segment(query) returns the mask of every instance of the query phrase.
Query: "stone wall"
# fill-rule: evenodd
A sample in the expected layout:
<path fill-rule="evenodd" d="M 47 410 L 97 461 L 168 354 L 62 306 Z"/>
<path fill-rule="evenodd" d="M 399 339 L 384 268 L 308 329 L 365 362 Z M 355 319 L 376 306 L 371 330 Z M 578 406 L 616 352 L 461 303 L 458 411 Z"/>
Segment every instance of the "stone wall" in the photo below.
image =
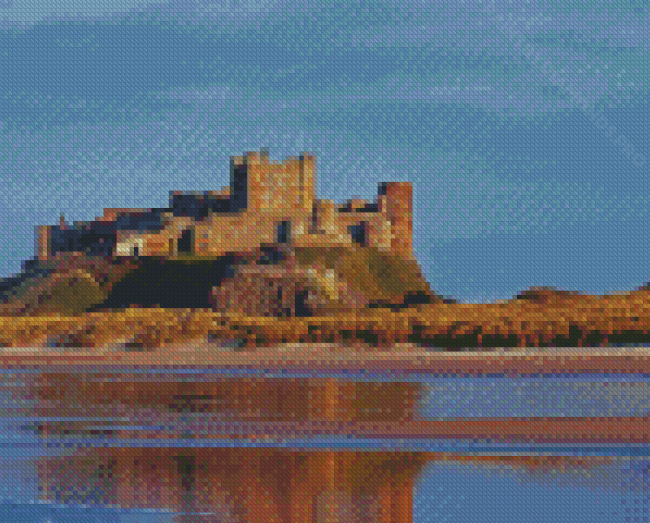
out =
<path fill-rule="evenodd" d="M 412 258 L 412 188 L 410 183 L 381 183 L 376 203 L 360 200 L 352 200 L 340 206 L 329 200 L 319 200 L 315 197 L 316 177 L 316 157 L 305 153 L 298 157 L 290 157 L 280 163 L 270 162 L 268 152 L 262 151 L 231 158 L 231 187 L 218 192 L 210 191 L 196 197 L 199 204 L 211 205 L 212 200 L 230 201 L 229 205 L 222 207 L 229 212 L 196 212 L 197 216 L 183 216 L 171 208 L 164 213 L 165 223 L 161 230 L 145 233 L 121 231 L 125 239 L 119 242 L 113 254 L 131 256 L 134 245 L 138 245 L 140 255 L 177 256 L 177 245 L 185 229 L 194 229 L 192 254 L 218 256 L 228 252 L 249 251 L 262 244 L 277 242 L 277 226 L 283 221 L 290 222 L 291 242 L 296 245 L 321 246 L 349 246 L 363 238 L 364 245 L 395 253 L 406 258 Z M 38 227 L 36 247 L 39 259 L 46 260 L 50 254 L 52 227 Z M 129 215 L 129 209 L 106 209 L 103 216 L 97 222 L 115 221 Z M 181 194 L 176 191 L 172 194 L 179 202 Z M 142 237 L 143 241 L 135 240 L 136 235 Z"/>

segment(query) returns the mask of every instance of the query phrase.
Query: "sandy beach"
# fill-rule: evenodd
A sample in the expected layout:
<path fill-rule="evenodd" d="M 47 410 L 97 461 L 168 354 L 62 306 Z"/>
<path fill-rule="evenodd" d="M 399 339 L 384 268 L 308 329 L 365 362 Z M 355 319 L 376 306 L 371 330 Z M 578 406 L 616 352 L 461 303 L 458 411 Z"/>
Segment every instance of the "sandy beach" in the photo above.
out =
<path fill-rule="evenodd" d="M 350 370 L 371 370 L 415 373 L 419 372 L 467 374 L 471 375 L 491 373 L 522 374 L 547 373 L 606 373 L 611 374 L 650 373 L 650 348 L 643 347 L 609 348 L 532 348 L 490 349 L 462 352 L 433 352 L 417 345 L 402 344 L 389 350 L 365 350 L 338 344 L 285 344 L 270 348 L 234 349 L 225 344 L 188 343 L 181 345 L 166 346 L 142 352 L 121 350 L 117 348 L 78 348 L 16 347 L 0 349 L 0 369 L 29 368 L 49 369 L 57 367 L 94 368 L 100 367 L 191 368 Z"/>

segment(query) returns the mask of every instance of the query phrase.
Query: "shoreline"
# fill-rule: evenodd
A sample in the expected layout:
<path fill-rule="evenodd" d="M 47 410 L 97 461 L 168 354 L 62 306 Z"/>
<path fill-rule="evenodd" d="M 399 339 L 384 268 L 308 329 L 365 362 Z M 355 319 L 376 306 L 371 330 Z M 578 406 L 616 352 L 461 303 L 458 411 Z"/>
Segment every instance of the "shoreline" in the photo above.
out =
<path fill-rule="evenodd" d="M 445 440 L 468 440 L 503 443 L 595 445 L 612 444 L 649 444 L 650 418 L 646 416 L 618 417 L 504 417 L 428 419 L 412 413 L 398 419 L 370 419 L 362 412 L 388 400 L 387 394 L 363 384 L 363 377 L 322 378 L 317 371 L 360 371 L 369 376 L 375 373 L 399 378 L 414 374 L 430 373 L 468 377 L 504 374 L 508 377 L 587 373 L 596 376 L 650 374 L 650 348 L 587 349 L 583 348 L 544 349 L 499 349 L 479 352 L 433 353 L 417 346 L 389 352 L 351 350 L 341 345 L 296 345 L 235 352 L 224 347 L 210 347 L 205 344 L 187 344 L 142 352 L 128 352 L 112 349 L 49 349 L 41 347 L 15 348 L 0 355 L 0 369 L 35 373 L 32 395 L 40 398 L 38 416 L 57 416 L 61 408 L 75 410 L 80 399 L 93 411 L 104 408 L 108 401 L 121 401 L 130 412 L 138 412 L 138 408 L 153 408 L 168 412 L 172 403 L 192 405 L 191 396 L 197 395 L 197 406 L 205 408 L 212 402 L 243 395 L 253 402 L 248 408 L 256 412 L 260 405 L 276 406 L 281 416 L 270 420 L 259 414 L 247 415 L 248 410 L 232 399 L 225 412 L 241 413 L 224 419 L 219 406 L 201 415 L 200 430 L 209 430 L 209 438 L 216 446 L 246 439 L 264 442 L 280 438 L 289 442 L 294 438 L 341 436 L 354 439 Z M 81 420 L 64 422 L 44 420 L 39 424 L 40 437 L 53 439 L 92 435 L 98 424 Z M 185 442 L 185 436 L 162 430 L 134 430 L 107 426 L 101 428 L 115 440 L 164 440 Z M 293 372 L 314 374 L 302 379 L 308 388 L 295 387 L 296 405 L 283 411 L 278 397 L 287 394 L 286 379 L 293 380 Z M 262 372 L 250 382 L 245 375 L 206 381 L 200 376 L 215 370 L 245 370 Z M 372 394 L 367 399 L 355 404 L 336 399 L 342 391 L 349 391 L 348 379 L 361 398 L 366 390 Z M 196 377 L 177 377 L 171 383 L 162 376 L 151 378 L 158 371 L 196 371 Z M 316 418 L 292 419 L 291 413 L 300 411 L 300 404 L 304 413 L 315 408 Z M 184 394 L 181 387 L 187 381 L 194 382 Z M 416 399 L 418 392 L 414 388 L 408 396 Z M 398 390 L 408 391 L 407 383 Z M 206 404 L 205 395 L 212 398 Z"/>
<path fill-rule="evenodd" d="M 103 368 L 138 367 L 152 369 L 216 369 L 279 370 L 370 370 L 412 373 L 444 373 L 473 375 L 491 373 L 504 374 L 573 373 L 615 374 L 650 373 L 650 347 L 600 348 L 519 348 L 487 349 L 463 352 L 433 352 L 415 344 L 401 344 L 394 350 L 363 349 L 337 344 L 287 344 L 266 348 L 229 348 L 227 344 L 188 343 L 149 349 L 143 352 L 129 351 L 113 347 L 91 348 L 51 348 L 36 346 L 0 348 L 0 369 L 71 368 Z"/>

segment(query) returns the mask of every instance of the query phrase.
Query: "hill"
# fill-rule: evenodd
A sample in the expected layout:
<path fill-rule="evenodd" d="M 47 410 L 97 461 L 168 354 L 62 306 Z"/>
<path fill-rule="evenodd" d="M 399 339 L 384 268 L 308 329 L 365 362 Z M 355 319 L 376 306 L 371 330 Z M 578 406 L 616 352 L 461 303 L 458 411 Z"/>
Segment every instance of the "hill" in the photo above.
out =
<path fill-rule="evenodd" d="M 91 312 L 120 310 L 129 308 L 210 309 L 216 312 L 233 312 L 257 316 L 278 317 L 323 316 L 346 311 L 383 307 L 395 309 L 429 303 L 442 303 L 443 299 L 432 293 L 416 262 L 385 254 L 371 247 L 350 246 L 328 249 L 279 245 L 265 245 L 251 250 L 219 257 L 199 256 L 183 256 L 172 259 L 157 257 L 91 258 L 81 254 L 64 253 L 41 267 L 42 273 L 15 286 L 0 307 L 0 314 L 17 316 L 33 316 L 55 314 L 78 316 Z"/>
<path fill-rule="evenodd" d="M 401 182 L 379 183 L 377 201 L 351 200 L 341 205 L 316 198 L 316 157 L 306 154 L 278 163 L 269 162 L 268 152 L 250 154 L 231 158 L 231 188 L 191 195 L 173 191 L 168 209 L 108 209 L 95 222 L 39 226 L 38 257 L 25 262 L 23 274 L 0 281 L 0 316 L 5 316 L 0 342 L 9 345 L 29 343 L 69 343 L 90 347 L 125 337 L 138 347 L 175 342 L 176 336 L 236 339 L 246 344 L 325 341 L 384 346 L 401 342 L 446 349 L 524 346 L 600 346 L 609 344 L 650 342 L 649 288 L 645 286 L 624 296 L 596 296 L 535 286 L 502 303 L 464 305 L 433 293 L 412 252 L 412 184 Z M 140 322 L 137 333 L 132 321 Z"/>
<path fill-rule="evenodd" d="M 391 347 L 406 343 L 435 350 L 457 350 L 496 347 L 595 347 L 650 343 L 650 291 L 645 286 L 626 294 L 596 296 L 535 286 L 502 303 L 492 304 L 459 304 L 431 293 L 415 262 L 356 247 L 337 251 L 267 245 L 244 253 L 233 253 L 229 259 L 145 259 L 94 260 L 78 255 L 65 255 L 47 267 L 47 275 L 24 282 L 25 287 L 8 303 L 2 304 L 3 327 L 0 331 L 0 344 L 7 346 L 40 345 L 98 347 L 116 343 L 126 349 L 176 345 L 191 341 L 228 341 L 249 347 L 296 343 L 340 343 L 366 350 Z"/>

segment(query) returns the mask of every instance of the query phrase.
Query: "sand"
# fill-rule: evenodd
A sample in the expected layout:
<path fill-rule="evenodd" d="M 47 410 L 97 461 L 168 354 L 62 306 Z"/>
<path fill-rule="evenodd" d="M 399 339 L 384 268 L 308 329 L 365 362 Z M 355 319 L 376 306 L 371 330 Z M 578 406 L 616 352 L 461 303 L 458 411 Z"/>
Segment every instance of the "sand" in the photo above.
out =
<path fill-rule="evenodd" d="M 366 347 L 362 350 L 338 344 L 285 344 L 270 348 L 242 349 L 226 343 L 188 343 L 143 351 L 127 351 L 123 347 L 81 348 L 14 347 L 0 349 L 0 368 L 36 367 L 46 369 L 53 366 L 97 367 L 132 366 L 152 368 L 244 368 L 248 369 L 377 370 L 408 372 L 477 374 L 492 373 L 523 374 L 540 373 L 650 373 L 650 348 L 641 347 L 609 348 L 521 348 L 458 352 L 432 352 L 420 346 L 405 344 L 383 351 Z"/>

